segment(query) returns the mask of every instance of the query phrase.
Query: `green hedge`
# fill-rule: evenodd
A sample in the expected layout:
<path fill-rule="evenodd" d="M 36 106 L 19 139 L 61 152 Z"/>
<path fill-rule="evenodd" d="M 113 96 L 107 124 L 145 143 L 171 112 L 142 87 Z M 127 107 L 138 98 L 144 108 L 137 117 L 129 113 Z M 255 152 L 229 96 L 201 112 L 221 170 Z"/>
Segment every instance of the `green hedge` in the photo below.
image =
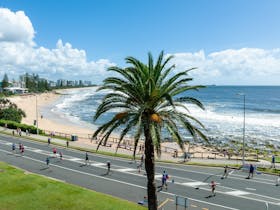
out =
<path fill-rule="evenodd" d="M 5 120 L 0 119 L 0 126 L 5 127 L 6 123 L 7 124 L 7 128 L 11 129 L 15 129 L 20 128 L 24 133 L 27 130 L 29 130 L 29 133 L 36 134 L 37 132 L 37 128 L 33 126 L 19 123 L 13 121 Z M 39 130 L 39 134 L 44 134 L 44 133 L 40 128 Z"/>

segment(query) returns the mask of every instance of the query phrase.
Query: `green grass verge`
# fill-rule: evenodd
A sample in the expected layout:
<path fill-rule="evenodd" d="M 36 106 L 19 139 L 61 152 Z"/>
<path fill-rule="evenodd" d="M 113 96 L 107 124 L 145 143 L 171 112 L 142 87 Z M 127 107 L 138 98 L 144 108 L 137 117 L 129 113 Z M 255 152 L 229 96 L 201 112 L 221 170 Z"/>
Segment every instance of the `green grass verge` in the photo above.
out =
<path fill-rule="evenodd" d="M 86 209 L 91 210 L 91 209 L 98 210 L 144 210 L 145 208 L 131 202 L 123 200 L 104 194 L 73 185 L 50 179 L 34 174 L 24 173 L 24 171 L 13 167 L 0 161 L 0 178 L 1 182 L 0 199 L 0 210 L 31 210 L 35 209 L 46 210 L 51 210 L 55 209 L 64 210 L 82 210 Z"/>

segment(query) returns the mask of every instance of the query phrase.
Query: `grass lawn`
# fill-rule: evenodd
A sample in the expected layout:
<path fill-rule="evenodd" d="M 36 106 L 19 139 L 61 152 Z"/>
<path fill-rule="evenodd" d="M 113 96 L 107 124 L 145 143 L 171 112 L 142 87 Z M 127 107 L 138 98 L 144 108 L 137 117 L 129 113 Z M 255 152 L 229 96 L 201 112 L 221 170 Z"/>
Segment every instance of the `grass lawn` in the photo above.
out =
<path fill-rule="evenodd" d="M 25 173 L 23 170 L 17 169 L 5 163 L 0 162 L 0 178 L 1 182 L 0 191 L 0 210 L 54 210 L 81 210 L 85 209 L 92 210 L 142 210 L 147 209 L 136 204 L 107 195 L 69 184 L 50 179 L 34 174 Z"/>

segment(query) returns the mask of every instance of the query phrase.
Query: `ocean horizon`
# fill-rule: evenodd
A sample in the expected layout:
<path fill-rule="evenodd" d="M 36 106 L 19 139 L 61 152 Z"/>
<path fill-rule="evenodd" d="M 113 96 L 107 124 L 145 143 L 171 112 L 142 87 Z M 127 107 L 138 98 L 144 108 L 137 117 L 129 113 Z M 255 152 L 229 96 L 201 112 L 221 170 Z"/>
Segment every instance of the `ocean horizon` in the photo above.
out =
<path fill-rule="evenodd" d="M 187 105 L 191 114 L 202 122 L 206 128 L 205 134 L 213 139 L 228 140 L 241 140 L 243 136 L 244 106 L 244 94 L 245 96 L 245 137 L 247 140 L 262 141 L 276 141 L 280 142 L 280 137 L 279 133 L 280 129 L 280 86 L 222 86 L 210 85 L 197 91 L 187 92 L 181 96 L 192 96 L 200 100 L 205 105 L 205 110 L 202 110 L 197 107 Z M 105 92 L 96 92 L 97 87 L 82 89 L 66 89 L 66 94 L 61 96 L 59 100 L 49 106 L 47 110 L 52 110 L 47 114 L 59 116 L 59 118 L 79 126 L 95 129 L 101 124 L 113 117 L 119 110 L 105 113 L 97 122 L 93 122 L 93 117 L 98 106 L 101 102 Z M 180 131 L 186 138 L 189 135 L 184 130 Z"/>

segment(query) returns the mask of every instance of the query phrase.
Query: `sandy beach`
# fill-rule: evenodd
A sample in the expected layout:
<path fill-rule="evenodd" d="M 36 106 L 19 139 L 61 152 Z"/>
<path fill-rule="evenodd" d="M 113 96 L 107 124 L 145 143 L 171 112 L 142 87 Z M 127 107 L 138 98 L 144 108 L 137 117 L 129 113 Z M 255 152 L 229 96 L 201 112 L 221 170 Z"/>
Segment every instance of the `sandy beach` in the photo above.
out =
<path fill-rule="evenodd" d="M 59 90 L 57 91 L 43 93 L 35 95 L 22 95 L 11 97 L 10 100 L 16 104 L 20 108 L 26 112 L 26 117 L 21 122 L 29 125 L 33 125 L 34 121 L 36 118 L 36 95 L 37 97 L 38 119 L 38 127 L 43 130 L 50 131 L 65 133 L 69 134 L 84 135 L 92 134 L 93 130 L 77 126 L 71 125 L 71 123 L 58 123 L 55 119 L 51 119 L 44 116 L 42 110 L 48 106 L 56 102 L 63 94 L 67 93 L 67 90 Z M 48 111 L 51 112 L 51 110 Z"/>

